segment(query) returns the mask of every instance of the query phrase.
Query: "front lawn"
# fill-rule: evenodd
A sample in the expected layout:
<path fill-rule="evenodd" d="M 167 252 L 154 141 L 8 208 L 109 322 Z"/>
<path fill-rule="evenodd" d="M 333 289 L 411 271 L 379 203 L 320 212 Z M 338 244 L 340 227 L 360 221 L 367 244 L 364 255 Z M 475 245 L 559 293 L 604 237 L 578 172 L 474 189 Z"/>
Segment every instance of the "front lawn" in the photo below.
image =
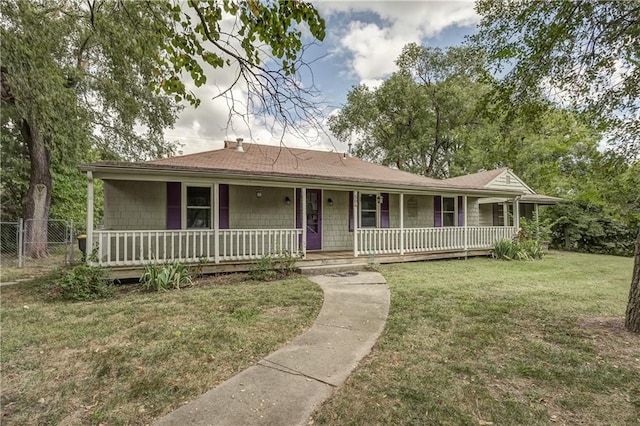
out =
<path fill-rule="evenodd" d="M 1 362 L 2 378 L 0 423 L 8 425 L 44 424 L 147 424 L 194 398 L 251 365 L 309 327 L 317 316 L 322 302 L 322 292 L 316 285 L 303 278 L 294 278 L 271 283 L 239 282 L 221 285 L 210 279 L 200 282 L 198 287 L 163 293 L 144 293 L 136 286 L 126 286 L 114 300 L 77 303 L 50 302 L 42 293 L 43 281 L 38 281 L 2 287 L 1 325 L 2 331 Z"/>
<path fill-rule="evenodd" d="M 541 261 L 517 262 L 478 259 L 401 264 L 381 267 L 392 291 L 392 304 L 385 330 L 370 356 L 366 358 L 347 383 L 322 406 L 313 419 L 316 424 L 357 425 L 390 424 L 440 425 L 609 424 L 640 424 L 640 336 L 625 332 L 623 322 L 632 271 L 632 258 L 553 252 Z"/>

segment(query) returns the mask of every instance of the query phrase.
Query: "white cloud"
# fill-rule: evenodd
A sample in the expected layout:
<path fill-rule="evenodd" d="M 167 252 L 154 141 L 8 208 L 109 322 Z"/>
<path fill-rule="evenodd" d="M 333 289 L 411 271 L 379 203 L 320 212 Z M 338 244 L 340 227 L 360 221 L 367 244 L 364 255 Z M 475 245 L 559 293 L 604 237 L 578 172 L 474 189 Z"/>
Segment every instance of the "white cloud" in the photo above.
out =
<path fill-rule="evenodd" d="M 356 20 L 350 21 L 346 28 L 338 29 L 337 44 L 333 51 L 347 58 L 348 71 L 361 81 L 384 78 L 395 70 L 395 61 L 406 44 L 412 42 L 419 43 L 427 38 L 434 37 L 450 26 L 472 26 L 480 19 L 474 11 L 474 2 L 387 1 L 374 2 L 368 1 L 330 2 L 320 1 L 315 3 L 322 14 L 330 19 L 339 17 L 343 14 L 358 13 L 360 18 L 365 14 L 377 15 L 377 20 L 371 19 L 367 22 Z"/>

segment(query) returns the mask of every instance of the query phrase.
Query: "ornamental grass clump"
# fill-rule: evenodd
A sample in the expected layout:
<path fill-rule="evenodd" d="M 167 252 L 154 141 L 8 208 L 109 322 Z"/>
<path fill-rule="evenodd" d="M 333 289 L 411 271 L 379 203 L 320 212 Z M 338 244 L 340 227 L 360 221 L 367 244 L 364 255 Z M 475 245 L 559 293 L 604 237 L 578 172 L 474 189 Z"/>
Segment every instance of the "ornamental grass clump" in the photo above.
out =
<path fill-rule="evenodd" d="M 187 266 L 177 262 L 162 264 L 147 264 L 144 269 L 143 275 L 141 276 L 140 281 L 146 290 L 165 291 L 172 289 L 179 289 L 183 287 L 192 285 L 193 283 L 191 272 Z"/>
<path fill-rule="evenodd" d="M 541 259 L 544 254 L 544 250 L 540 242 L 536 240 L 530 239 L 520 241 L 507 239 L 503 239 L 494 243 L 493 256 L 498 259 L 507 260 L 528 260 Z"/>

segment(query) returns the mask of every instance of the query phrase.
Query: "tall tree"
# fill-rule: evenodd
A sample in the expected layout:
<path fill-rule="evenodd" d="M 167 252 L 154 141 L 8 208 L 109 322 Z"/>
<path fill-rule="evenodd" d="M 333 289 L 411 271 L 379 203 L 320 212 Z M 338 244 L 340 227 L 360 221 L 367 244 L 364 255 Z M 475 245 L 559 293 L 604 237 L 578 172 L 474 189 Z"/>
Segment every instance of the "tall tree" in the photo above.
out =
<path fill-rule="evenodd" d="M 478 0 L 476 8 L 481 17 L 480 31 L 474 40 L 488 49 L 490 58 L 505 74 L 503 81 L 504 94 L 515 103 L 528 98 L 530 93 L 545 92 L 551 100 L 565 103 L 584 113 L 611 135 L 609 140 L 630 157 L 639 156 L 640 126 L 640 19 L 640 1 L 593 2 L 589 1 L 559 1 L 543 2 L 524 0 L 518 2 L 487 0 Z M 635 242 L 637 249 L 625 324 L 629 330 L 640 334 L 640 228 Z"/>
<path fill-rule="evenodd" d="M 355 141 L 355 150 L 359 156 L 404 170 L 433 177 L 446 177 L 450 174 L 455 154 L 465 142 L 462 137 L 462 129 L 476 120 L 472 112 L 477 101 L 486 90 L 486 86 L 479 82 L 478 59 L 469 48 L 452 48 L 445 50 L 408 44 L 396 62 L 400 69 L 375 90 L 362 85 L 355 88 L 348 94 L 347 103 L 338 115 L 331 117 L 329 121 L 330 130 L 339 139 L 346 142 Z"/>
<path fill-rule="evenodd" d="M 263 4 L 256 1 L 190 2 L 118 0 L 50 0 L 44 1 L 6 0 L 1 3 L 2 13 L 0 20 L 3 49 L 1 71 L 3 118 L 3 134 L 18 134 L 28 153 L 30 164 L 29 187 L 23 199 L 23 218 L 33 219 L 32 226 L 27 228 L 27 241 L 31 241 L 28 254 L 33 257 L 46 256 L 46 222 L 51 208 L 52 186 L 51 163 L 57 159 L 73 164 L 92 146 L 132 159 L 162 156 L 171 153 L 175 147 L 163 140 L 163 130 L 174 123 L 180 101 L 185 100 L 196 105 L 200 102 L 183 81 L 188 74 L 197 87 L 207 82 L 206 69 L 229 67 L 238 73 L 233 85 L 245 82 L 249 95 L 247 104 L 276 115 L 284 122 L 296 126 L 305 113 L 290 114 L 288 107 L 310 108 L 311 104 L 295 79 L 300 63 L 297 53 L 302 49 L 302 33 L 298 23 L 306 23 L 313 37 L 324 38 L 324 22 L 308 3 L 280 1 Z M 235 24 L 223 25 L 223 17 L 235 17 Z M 231 94 L 230 87 L 220 88 L 222 96 Z"/>

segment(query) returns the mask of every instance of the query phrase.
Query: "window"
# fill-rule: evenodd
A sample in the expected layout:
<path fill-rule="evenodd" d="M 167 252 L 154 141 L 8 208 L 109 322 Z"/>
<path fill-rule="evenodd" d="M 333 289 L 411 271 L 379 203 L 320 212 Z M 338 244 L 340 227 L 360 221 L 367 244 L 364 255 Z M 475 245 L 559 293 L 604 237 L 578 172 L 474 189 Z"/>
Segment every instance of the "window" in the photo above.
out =
<path fill-rule="evenodd" d="M 203 187 L 187 186 L 186 191 L 186 229 L 211 229 L 211 187 Z"/>
<path fill-rule="evenodd" d="M 456 214 L 455 203 L 456 199 L 453 197 L 442 197 L 442 225 L 445 227 L 449 227 L 456 226 L 455 217 L 456 219 Z"/>
<path fill-rule="evenodd" d="M 373 228 L 377 227 L 377 204 L 378 196 L 375 194 L 361 194 L 361 209 L 360 226 L 363 228 Z"/>
<path fill-rule="evenodd" d="M 493 205 L 493 226 L 504 226 L 504 203 L 497 203 Z M 513 204 L 508 204 L 507 209 L 508 216 L 507 221 L 508 226 L 513 226 Z"/>

